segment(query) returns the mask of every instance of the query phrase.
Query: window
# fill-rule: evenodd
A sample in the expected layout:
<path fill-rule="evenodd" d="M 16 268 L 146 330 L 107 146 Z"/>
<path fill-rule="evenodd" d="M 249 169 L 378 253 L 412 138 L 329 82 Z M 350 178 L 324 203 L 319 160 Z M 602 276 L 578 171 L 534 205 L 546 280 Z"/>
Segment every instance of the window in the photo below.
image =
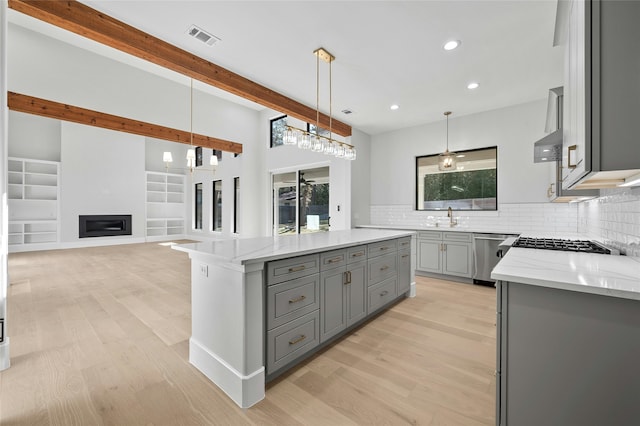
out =
<path fill-rule="evenodd" d="M 212 231 L 222 231 L 222 180 L 217 180 L 213 182 L 213 195 L 212 199 L 213 203 L 212 208 Z"/>
<path fill-rule="evenodd" d="M 222 159 L 222 151 L 220 150 L 214 150 L 216 149 L 212 150 L 212 155 L 217 157 L 219 163 Z"/>
<path fill-rule="evenodd" d="M 273 175 L 273 189 L 274 199 L 273 203 L 274 233 L 279 235 L 325 231 L 329 231 L 329 166 L 320 168 L 301 170 L 294 172 Z"/>
<path fill-rule="evenodd" d="M 497 210 L 497 147 L 486 148 L 463 151 L 456 151 L 457 167 L 455 171 L 442 172 L 438 170 L 438 155 L 416 157 L 416 210 L 445 210 L 450 207 L 455 210 Z"/>
<path fill-rule="evenodd" d="M 287 115 L 270 120 L 270 146 L 273 147 L 279 146 L 283 144 L 283 134 L 286 129 L 287 121 Z"/>
<path fill-rule="evenodd" d="M 233 233 L 239 233 L 240 198 L 240 177 L 234 177 L 234 214 L 233 229 Z"/>
<path fill-rule="evenodd" d="M 195 199 L 194 208 L 194 224 L 193 229 L 202 229 L 202 204 L 203 200 L 202 183 L 196 183 L 194 189 L 194 201 Z"/>
<path fill-rule="evenodd" d="M 196 163 L 195 164 L 196 167 L 201 167 L 203 163 L 203 148 L 201 147 L 196 147 L 195 150 Z"/>

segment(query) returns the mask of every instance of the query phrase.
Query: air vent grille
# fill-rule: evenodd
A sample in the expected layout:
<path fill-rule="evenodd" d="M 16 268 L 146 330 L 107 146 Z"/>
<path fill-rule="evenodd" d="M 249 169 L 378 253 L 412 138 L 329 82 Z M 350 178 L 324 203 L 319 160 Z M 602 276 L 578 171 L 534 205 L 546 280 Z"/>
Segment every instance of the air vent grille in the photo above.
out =
<path fill-rule="evenodd" d="M 208 32 L 203 30 L 195 25 L 193 25 L 188 29 L 187 33 L 191 36 L 204 43 L 210 46 L 214 45 L 216 43 L 221 40 L 221 39 L 213 35 Z"/>

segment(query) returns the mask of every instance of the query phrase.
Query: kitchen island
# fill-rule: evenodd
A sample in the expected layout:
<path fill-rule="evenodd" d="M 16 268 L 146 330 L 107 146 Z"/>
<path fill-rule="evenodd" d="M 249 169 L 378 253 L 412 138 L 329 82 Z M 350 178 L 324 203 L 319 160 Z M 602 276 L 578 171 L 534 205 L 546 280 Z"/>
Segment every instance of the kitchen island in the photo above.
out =
<path fill-rule="evenodd" d="M 497 280 L 497 364 L 496 372 L 497 394 L 496 425 L 623 425 L 640 424 L 640 276 L 640 261 L 624 256 L 519 248 L 512 248 L 493 270 L 492 277 Z"/>
<path fill-rule="evenodd" d="M 192 302 L 192 334 L 189 345 L 189 361 L 243 408 L 250 407 L 265 397 L 265 382 L 276 376 L 341 336 L 392 303 L 404 297 L 415 295 L 415 232 L 355 228 L 350 230 L 287 236 L 223 240 L 176 245 L 174 249 L 188 253 L 191 260 Z"/>

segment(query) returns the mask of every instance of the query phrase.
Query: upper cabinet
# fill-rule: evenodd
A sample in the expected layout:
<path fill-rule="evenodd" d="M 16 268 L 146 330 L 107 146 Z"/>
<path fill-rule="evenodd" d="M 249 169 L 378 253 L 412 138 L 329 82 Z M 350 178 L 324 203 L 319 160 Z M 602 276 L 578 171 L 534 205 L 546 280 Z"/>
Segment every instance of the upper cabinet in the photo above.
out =
<path fill-rule="evenodd" d="M 564 33 L 565 56 L 564 114 L 563 121 L 562 187 L 566 189 L 609 188 L 630 183 L 633 177 L 640 173 L 640 80 L 640 25 L 640 1 L 559 0 L 557 19 L 564 21 L 555 27 Z"/>

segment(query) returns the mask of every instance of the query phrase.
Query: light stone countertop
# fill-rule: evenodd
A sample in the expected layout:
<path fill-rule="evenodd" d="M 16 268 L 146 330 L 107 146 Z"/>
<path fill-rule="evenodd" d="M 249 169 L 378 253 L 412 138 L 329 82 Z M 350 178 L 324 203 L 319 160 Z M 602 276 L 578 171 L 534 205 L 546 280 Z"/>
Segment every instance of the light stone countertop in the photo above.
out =
<path fill-rule="evenodd" d="M 189 253 L 196 253 L 212 257 L 215 261 L 223 263 L 244 264 L 254 262 L 262 262 L 353 246 L 414 235 L 416 232 L 406 231 L 375 229 L 352 229 L 346 230 L 312 233 L 306 234 L 238 239 L 224 239 L 213 241 L 174 245 L 173 249 Z"/>
<path fill-rule="evenodd" d="M 491 278 L 498 280 L 515 282 L 545 287 L 631 299 L 640 300 L 640 262 L 629 257 L 625 256 L 582 253 L 537 249 L 519 248 L 511 248 L 492 271 Z"/>

